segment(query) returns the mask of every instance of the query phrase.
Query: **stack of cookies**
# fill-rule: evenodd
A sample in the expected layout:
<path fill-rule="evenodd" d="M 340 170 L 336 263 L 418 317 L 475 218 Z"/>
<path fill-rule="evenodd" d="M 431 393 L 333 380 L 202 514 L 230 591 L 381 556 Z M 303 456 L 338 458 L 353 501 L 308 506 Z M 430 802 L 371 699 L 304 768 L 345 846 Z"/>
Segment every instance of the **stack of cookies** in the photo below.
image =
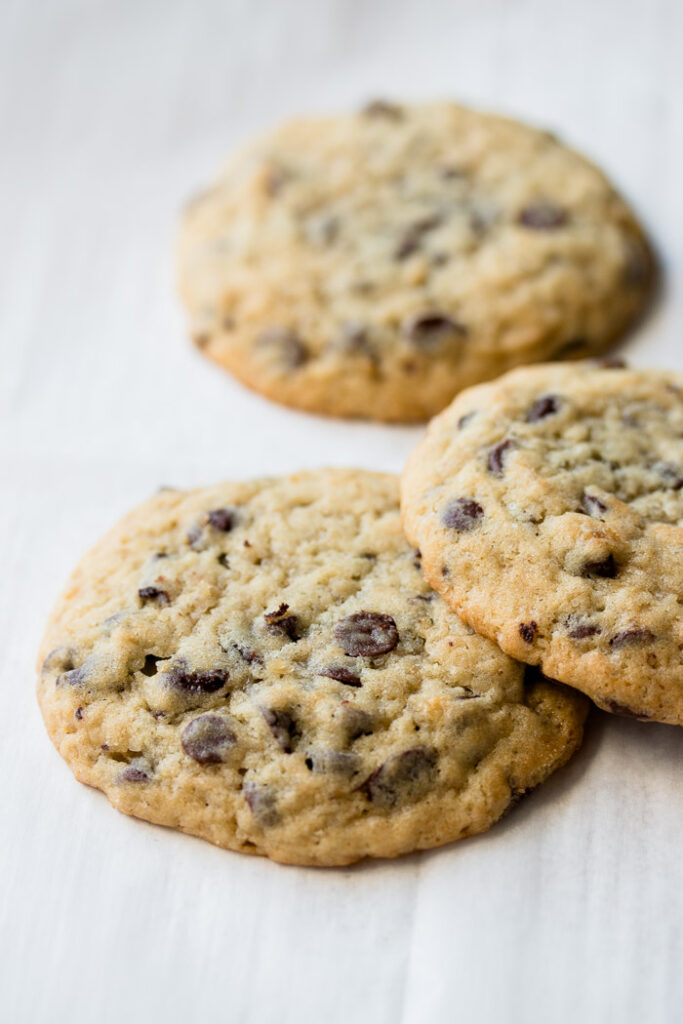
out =
<path fill-rule="evenodd" d="M 600 353 L 642 313 L 654 289 L 652 253 L 632 213 L 599 171 L 546 133 L 449 104 L 410 109 L 376 101 L 356 115 L 290 124 L 237 154 L 215 187 L 190 204 L 181 239 L 181 282 L 195 342 L 206 354 L 264 395 L 308 411 L 402 422 L 437 416 L 410 457 L 401 482 L 388 475 L 351 470 L 322 470 L 184 492 L 166 489 L 128 515 L 77 567 L 51 617 L 40 656 L 39 699 L 49 734 L 79 780 L 99 788 L 124 812 L 195 834 L 221 846 L 297 864 L 334 865 L 432 847 L 483 831 L 578 749 L 590 698 L 606 711 L 683 725 L 683 374 L 628 370 L 615 361 L 565 361 Z"/>

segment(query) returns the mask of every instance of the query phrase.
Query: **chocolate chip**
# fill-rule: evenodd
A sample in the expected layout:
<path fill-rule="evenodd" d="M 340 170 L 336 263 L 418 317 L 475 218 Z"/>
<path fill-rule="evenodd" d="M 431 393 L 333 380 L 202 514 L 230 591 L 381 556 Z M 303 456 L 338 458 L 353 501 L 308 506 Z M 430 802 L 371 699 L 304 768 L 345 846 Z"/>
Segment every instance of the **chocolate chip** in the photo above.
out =
<path fill-rule="evenodd" d="M 516 447 L 516 442 L 508 437 L 494 446 L 489 450 L 487 458 L 487 469 L 495 475 L 502 476 L 505 462 L 505 456 L 507 452 Z"/>
<path fill-rule="evenodd" d="M 242 790 L 246 801 L 255 819 L 260 826 L 271 827 L 279 823 L 280 817 L 276 809 L 276 800 L 269 788 L 260 786 L 253 782 L 249 781 L 244 783 Z"/>
<path fill-rule="evenodd" d="M 527 623 L 523 622 L 519 624 L 518 629 L 519 635 L 525 642 L 529 644 L 533 643 L 537 634 L 538 628 L 537 622 L 533 620 Z"/>
<path fill-rule="evenodd" d="M 577 625 L 568 630 L 568 636 L 573 639 L 578 640 L 595 636 L 600 634 L 601 632 L 600 628 L 594 625 L 586 623 Z"/>
<path fill-rule="evenodd" d="M 649 720 L 651 716 L 645 714 L 641 711 L 638 711 L 620 702 L 610 699 L 603 702 L 601 706 L 610 713 L 621 716 L 635 718 L 639 720 Z"/>
<path fill-rule="evenodd" d="M 369 800 L 378 807 L 391 808 L 399 802 L 418 798 L 435 776 L 438 757 L 437 753 L 432 747 L 419 746 L 392 756 L 370 775 L 362 787 Z"/>
<path fill-rule="evenodd" d="M 170 604 L 170 599 L 167 592 L 154 586 L 147 586 L 139 589 L 138 591 L 138 595 L 141 599 L 143 605 L 152 600 L 158 600 L 161 605 L 166 605 Z"/>
<path fill-rule="evenodd" d="M 294 330 L 277 326 L 264 329 L 256 338 L 255 345 L 260 348 L 268 348 L 273 350 L 284 365 L 291 369 L 295 369 L 303 365 L 308 360 L 308 351 L 298 335 Z"/>
<path fill-rule="evenodd" d="M 203 534 L 203 527 L 196 523 L 188 532 L 186 538 L 187 543 L 193 548 L 201 538 Z"/>
<path fill-rule="evenodd" d="M 236 736 L 225 720 L 217 715 L 204 714 L 190 722 L 184 729 L 181 736 L 182 747 L 188 755 L 200 764 L 215 764 L 223 762 L 227 754 L 236 741 Z"/>
<path fill-rule="evenodd" d="M 461 532 L 467 532 L 473 529 L 484 514 L 484 509 L 479 503 L 470 498 L 462 497 L 453 501 L 447 506 L 442 515 L 442 522 L 445 527 Z"/>
<path fill-rule="evenodd" d="M 208 512 L 208 524 L 215 529 L 226 533 L 232 530 L 236 521 L 236 515 L 234 510 L 226 508 L 220 508 Z"/>
<path fill-rule="evenodd" d="M 653 469 L 663 480 L 669 489 L 677 491 L 683 488 L 683 476 L 679 468 L 671 463 L 662 462 L 658 462 L 653 465 Z"/>
<path fill-rule="evenodd" d="M 180 661 L 163 674 L 163 678 L 167 685 L 175 689 L 190 695 L 200 695 L 213 693 L 219 690 L 228 682 L 229 676 L 227 671 L 218 669 L 207 671 L 192 671 L 188 669 L 186 662 Z"/>
<path fill-rule="evenodd" d="M 86 681 L 87 673 L 85 666 L 81 666 L 65 672 L 59 675 L 55 681 L 55 685 L 60 686 L 66 686 L 75 687 L 83 685 Z"/>
<path fill-rule="evenodd" d="M 552 230 L 561 227 L 567 223 L 567 214 L 565 210 L 555 203 L 544 201 L 538 201 L 525 205 L 519 213 L 517 218 L 518 224 L 533 230 Z"/>
<path fill-rule="evenodd" d="M 286 603 L 282 603 L 275 611 L 264 614 L 264 619 L 270 631 L 283 634 L 290 640 L 295 642 L 301 638 L 301 634 L 297 616 L 287 614 L 289 607 Z"/>
<path fill-rule="evenodd" d="M 457 422 L 457 429 L 462 430 L 473 418 L 476 414 L 476 411 L 470 411 L 459 418 Z"/>
<path fill-rule="evenodd" d="M 305 761 L 306 767 L 315 774 L 335 774 L 347 776 L 351 776 L 359 770 L 361 763 L 360 757 L 352 752 L 346 752 L 327 749 L 309 751 Z"/>
<path fill-rule="evenodd" d="M 45 658 L 42 664 L 41 671 L 43 673 L 54 671 L 63 672 L 68 672 L 74 669 L 76 652 L 73 648 L 65 646 L 60 646 L 50 651 Z"/>
<path fill-rule="evenodd" d="M 415 222 L 407 229 L 394 254 L 396 259 L 400 261 L 407 258 L 415 253 L 420 247 L 423 237 L 428 233 L 442 224 L 443 218 L 437 214 L 422 218 Z"/>
<path fill-rule="evenodd" d="M 610 646 L 615 649 L 630 645 L 638 645 L 647 643 L 653 641 L 655 638 L 654 634 L 647 628 L 634 627 L 617 633 L 610 639 Z"/>
<path fill-rule="evenodd" d="M 120 783 L 126 782 L 131 783 L 141 783 L 149 781 L 149 776 L 147 772 L 131 764 L 117 775 L 116 781 Z"/>
<path fill-rule="evenodd" d="M 526 422 L 531 423 L 537 422 L 549 416 L 557 413 L 560 407 L 560 399 L 554 395 L 544 395 L 535 401 L 527 413 L 526 418 Z"/>
<path fill-rule="evenodd" d="M 581 571 L 581 575 L 585 577 L 593 576 L 612 579 L 616 577 L 619 571 L 619 568 L 611 552 L 607 557 L 601 560 L 588 562 L 583 565 Z"/>
<path fill-rule="evenodd" d="M 349 669 L 342 666 L 334 666 L 334 665 L 322 670 L 320 674 L 350 686 L 361 687 L 361 680 L 359 676 Z"/>
<path fill-rule="evenodd" d="M 404 111 L 402 107 L 394 103 L 380 99 L 376 99 L 368 102 L 361 110 L 362 115 L 368 117 L 379 117 L 397 121 L 402 120 L 404 115 Z"/>
<path fill-rule="evenodd" d="M 217 562 L 226 569 L 230 569 L 230 565 L 228 556 L 225 552 L 217 556 Z"/>
<path fill-rule="evenodd" d="M 467 336 L 467 331 L 465 327 L 455 320 L 439 312 L 429 312 L 408 317 L 403 321 L 402 330 L 405 337 L 413 344 L 419 348 L 428 347 L 434 344 L 439 344 L 445 340 L 456 337 L 461 338 Z"/>
<path fill-rule="evenodd" d="M 161 660 L 161 658 L 150 654 L 145 657 L 145 661 L 141 671 L 145 676 L 149 677 L 154 676 L 157 672 L 157 663 Z"/>
<path fill-rule="evenodd" d="M 338 712 L 347 741 L 352 742 L 362 736 L 369 735 L 373 733 L 375 726 L 374 720 L 370 714 L 349 701 L 342 701 Z"/>
<path fill-rule="evenodd" d="M 582 497 L 581 501 L 583 508 L 587 514 L 594 517 L 598 517 L 607 512 L 607 505 L 601 500 L 595 496 L 585 492 Z"/>
<path fill-rule="evenodd" d="M 278 744 L 285 753 L 291 753 L 301 736 L 300 728 L 293 712 L 282 709 L 275 709 L 261 705 L 260 710 L 266 722 Z"/>
<path fill-rule="evenodd" d="M 75 714 L 75 718 L 78 720 L 82 720 L 83 716 L 83 709 L 80 705 L 79 707 L 77 707 L 74 714 Z"/>
<path fill-rule="evenodd" d="M 372 657 L 388 653 L 396 647 L 399 641 L 399 633 L 394 619 L 389 615 L 365 611 L 361 611 L 339 621 L 335 627 L 334 636 L 346 654 L 352 656 Z"/>
<path fill-rule="evenodd" d="M 263 658 L 258 653 L 251 649 L 243 648 L 238 645 L 234 645 L 240 656 L 243 660 L 250 664 L 255 663 L 263 665 Z"/>

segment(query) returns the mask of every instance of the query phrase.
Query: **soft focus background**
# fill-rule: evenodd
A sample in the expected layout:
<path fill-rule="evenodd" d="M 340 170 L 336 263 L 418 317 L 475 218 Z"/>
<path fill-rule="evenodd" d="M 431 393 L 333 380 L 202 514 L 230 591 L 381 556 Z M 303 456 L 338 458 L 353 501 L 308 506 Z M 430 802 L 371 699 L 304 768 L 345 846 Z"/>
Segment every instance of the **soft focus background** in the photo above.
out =
<path fill-rule="evenodd" d="M 652 232 L 668 269 L 668 287 L 656 311 L 624 350 L 632 362 L 682 368 L 683 174 L 683 6 L 675 0 L 414 0 L 117 0 L 4 0 L 0 6 L 0 567 L 0 688 L 4 709 L 0 748 L 0 1019 L 9 1022 L 188 1022 L 416 1024 L 426 1021 L 656 1024 L 679 1020 L 683 993 L 683 730 L 594 715 L 582 753 L 489 834 L 432 853 L 346 870 L 296 870 L 233 854 L 117 814 L 100 794 L 77 785 L 47 740 L 34 699 L 34 656 L 46 616 L 75 560 L 123 511 L 164 484 L 183 486 L 329 463 L 398 470 L 420 431 L 328 421 L 278 408 L 243 390 L 191 349 L 174 289 L 172 245 L 182 202 L 209 180 L 232 144 L 288 115 L 348 108 L 372 98 L 451 97 L 518 116 L 555 131 L 600 163 L 630 198 Z"/>

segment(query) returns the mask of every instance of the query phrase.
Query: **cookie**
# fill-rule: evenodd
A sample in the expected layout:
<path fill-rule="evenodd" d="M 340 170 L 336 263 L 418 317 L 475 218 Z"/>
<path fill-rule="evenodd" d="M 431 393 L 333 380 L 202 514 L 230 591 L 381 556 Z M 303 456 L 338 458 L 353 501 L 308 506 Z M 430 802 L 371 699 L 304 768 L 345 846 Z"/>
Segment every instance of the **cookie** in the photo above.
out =
<path fill-rule="evenodd" d="M 422 550 L 425 576 L 455 610 L 480 633 L 496 641 L 504 651 L 581 690 L 607 711 L 683 725 L 683 374 L 575 364 L 518 369 L 492 383 L 467 390 L 435 420 L 409 460 L 402 482 L 403 517 L 408 536 Z"/>
<path fill-rule="evenodd" d="M 221 846 L 300 864 L 343 865 L 367 856 L 388 857 L 437 845 L 487 829 L 522 794 L 567 760 L 580 742 L 586 701 L 566 688 L 524 676 L 524 668 L 468 628 L 426 584 L 401 530 L 396 478 L 362 472 L 322 471 L 188 492 L 162 492 L 130 514 L 80 563 L 53 613 L 40 657 L 39 699 L 50 736 L 78 779 L 102 790 L 119 810 L 203 837 Z"/>
<path fill-rule="evenodd" d="M 180 244 L 180 285 L 190 316 L 192 337 L 203 352 L 256 391 L 290 406 L 319 413 L 393 421 L 420 421 L 440 411 L 460 389 L 493 377 L 518 364 L 595 354 L 624 332 L 645 305 L 653 285 L 653 258 L 634 216 L 599 170 L 547 133 L 448 103 L 409 108 L 377 103 L 356 114 L 291 122 L 237 153 L 215 186 L 191 204 L 185 215 Z"/>

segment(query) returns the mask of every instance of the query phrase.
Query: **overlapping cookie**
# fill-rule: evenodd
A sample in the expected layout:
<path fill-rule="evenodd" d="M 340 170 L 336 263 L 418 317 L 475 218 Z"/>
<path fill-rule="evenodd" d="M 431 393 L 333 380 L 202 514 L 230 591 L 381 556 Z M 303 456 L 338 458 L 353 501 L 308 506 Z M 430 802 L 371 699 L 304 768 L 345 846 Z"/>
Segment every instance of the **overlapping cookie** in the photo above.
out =
<path fill-rule="evenodd" d="M 128 515 L 77 567 L 50 620 L 40 659 L 39 701 L 50 736 L 78 779 L 102 790 L 121 811 L 201 836 L 219 845 L 292 863 L 331 865 L 436 846 L 487 829 L 526 791 L 563 764 L 580 743 L 587 702 L 580 694 L 536 677 L 462 623 L 425 581 L 401 530 L 395 477 L 336 469 L 188 492 L 164 491 Z"/>
<path fill-rule="evenodd" d="M 515 365 L 598 353 L 625 331 L 647 302 L 653 283 L 652 254 L 632 213 L 600 171 L 545 132 L 448 103 L 408 107 L 376 102 L 357 114 L 291 122 L 237 153 L 213 188 L 190 205 L 185 217 L 180 248 L 180 281 L 195 341 L 205 354 L 263 395 L 298 408 L 334 415 L 407 422 L 425 419 L 442 409 L 460 389 L 495 376 Z"/>
<path fill-rule="evenodd" d="M 421 548 L 426 578 L 464 619 L 510 654 L 579 689 L 608 711 L 683 725 L 683 374 L 568 363 L 518 369 L 492 383 L 467 390 L 431 424 L 425 437 L 409 459 L 402 482 L 403 515 L 408 537 Z"/>

